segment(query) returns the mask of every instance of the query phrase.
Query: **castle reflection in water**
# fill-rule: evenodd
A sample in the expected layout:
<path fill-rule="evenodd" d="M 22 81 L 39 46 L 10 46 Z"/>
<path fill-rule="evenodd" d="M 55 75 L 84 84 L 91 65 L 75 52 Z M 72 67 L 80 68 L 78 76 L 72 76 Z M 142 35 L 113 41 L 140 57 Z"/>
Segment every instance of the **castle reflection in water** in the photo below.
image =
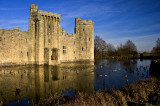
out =
<path fill-rule="evenodd" d="M 36 102 L 41 98 L 45 98 L 49 96 L 51 94 L 53 95 L 57 93 L 62 94 L 68 92 L 72 92 L 76 93 L 77 91 L 81 91 L 91 93 L 89 92 L 94 92 L 94 69 L 93 64 L 95 63 L 82 63 L 84 64 L 80 63 L 75 64 L 67 63 L 59 66 L 31 66 L 25 67 L 27 66 L 21 67 L 10 67 L 0 68 L 0 101 L 6 102 L 13 101 L 22 100 L 27 98 L 30 102 L 31 100 L 35 102 Z"/>

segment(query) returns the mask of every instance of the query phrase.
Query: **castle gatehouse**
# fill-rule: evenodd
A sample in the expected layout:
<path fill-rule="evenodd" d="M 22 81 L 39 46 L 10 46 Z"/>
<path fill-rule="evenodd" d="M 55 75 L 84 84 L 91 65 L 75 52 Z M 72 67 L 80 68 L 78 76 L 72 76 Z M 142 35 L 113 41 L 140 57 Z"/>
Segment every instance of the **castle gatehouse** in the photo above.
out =
<path fill-rule="evenodd" d="M 5 29 L 0 29 L 0 66 L 7 65 L 12 65 L 16 64 L 21 65 L 32 64 L 36 64 L 40 65 L 45 64 L 52 65 L 59 64 L 63 62 L 70 62 L 86 60 L 90 61 L 94 61 L 94 22 L 91 20 L 85 20 L 80 18 L 76 18 L 75 21 L 75 30 L 73 34 L 71 33 L 66 33 L 65 29 L 61 29 L 60 23 L 61 19 L 61 15 L 56 13 L 49 12 L 40 10 L 38 10 L 38 6 L 34 4 L 33 3 L 30 7 L 29 27 L 28 31 L 20 31 L 18 27 L 17 29 L 16 26 L 13 30 Z"/>

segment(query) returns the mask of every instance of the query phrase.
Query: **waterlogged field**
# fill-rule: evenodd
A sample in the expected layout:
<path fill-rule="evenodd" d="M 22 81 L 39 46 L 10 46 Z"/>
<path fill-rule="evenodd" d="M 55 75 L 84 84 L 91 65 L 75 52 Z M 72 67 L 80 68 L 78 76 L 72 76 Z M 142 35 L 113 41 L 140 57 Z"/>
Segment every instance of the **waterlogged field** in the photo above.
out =
<path fill-rule="evenodd" d="M 140 79 L 145 79 L 150 76 L 149 75 L 150 60 L 142 60 L 144 61 L 136 60 L 123 61 L 111 60 L 102 60 L 94 64 L 92 63 L 69 63 L 63 64 L 59 66 L 45 66 L 15 67 L 8 67 L 0 68 L 0 101 L 9 105 L 15 104 L 17 103 L 28 104 L 32 102 L 36 103 L 37 102 L 42 98 L 46 98 L 50 96 L 51 95 L 57 94 L 62 95 L 68 95 L 73 98 L 75 94 L 80 91 L 81 92 L 93 93 L 94 92 L 103 89 L 115 88 L 116 89 L 123 87 L 128 84 L 134 82 L 138 81 Z"/>

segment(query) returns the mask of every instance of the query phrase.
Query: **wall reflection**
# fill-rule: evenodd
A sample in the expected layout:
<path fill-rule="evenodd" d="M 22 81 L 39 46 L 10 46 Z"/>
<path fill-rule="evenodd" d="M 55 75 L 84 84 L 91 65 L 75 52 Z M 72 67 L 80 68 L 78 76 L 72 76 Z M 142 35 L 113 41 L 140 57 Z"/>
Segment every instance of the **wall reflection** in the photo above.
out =
<path fill-rule="evenodd" d="M 12 101 L 22 100 L 27 98 L 29 101 L 38 102 L 40 98 L 48 97 L 50 94 L 54 95 L 55 93 L 62 94 L 66 94 L 63 92 L 73 91 L 74 89 L 75 94 L 77 91 L 81 91 L 91 93 L 89 92 L 94 92 L 94 71 L 93 63 L 84 64 L 76 63 L 70 63 L 66 64 L 63 64 L 59 66 L 44 66 L 20 67 L 15 67 L 1 68 L 0 71 L 0 101 L 3 101 L 4 103 Z"/>

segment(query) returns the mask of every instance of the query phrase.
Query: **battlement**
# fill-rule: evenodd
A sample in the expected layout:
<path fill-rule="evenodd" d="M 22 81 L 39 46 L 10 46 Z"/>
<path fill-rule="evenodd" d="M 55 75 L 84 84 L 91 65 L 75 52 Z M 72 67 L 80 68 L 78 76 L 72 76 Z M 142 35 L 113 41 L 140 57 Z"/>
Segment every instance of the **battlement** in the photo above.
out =
<path fill-rule="evenodd" d="M 30 16 L 33 18 L 38 18 L 40 21 L 41 17 L 41 16 L 51 18 L 51 19 L 56 18 L 54 19 L 58 20 L 59 23 L 61 19 L 61 15 L 59 14 L 46 11 L 38 10 L 38 5 L 32 4 L 30 6 Z"/>
<path fill-rule="evenodd" d="M 71 33 L 66 33 L 66 36 L 71 37 L 73 37 L 73 34 Z"/>
<path fill-rule="evenodd" d="M 63 28 L 61 31 L 61 35 L 67 37 L 74 37 L 75 35 L 76 34 L 70 33 L 66 33 L 66 32 Z"/>
<path fill-rule="evenodd" d="M 62 35 L 66 35 L 66 32 L 63 28 L 61 31 Z"/>
<path fill-rule="evenodd" d="M 31 16 L 35 14 L 38 10 L 38 5 L 32 4 L 30 6 L 30 14 Z"/>
<path fill-rule="evenodd" d="M 38 11 L 38 5 L 32 4 L 30 5 L 30 9 L 37 9 Z"/>
<path fill-rule="evenodd" d="M 40 10 L 38 10 L 38 15 L 48 16 L 53 17 L 59 18 L 60 20 L 61 16 L 62 15 L 55 13 L 49 12 Z"/>
<path fill-rule="evenodd" d="M 93 25 L 95 23 L 91 20 L 89 20 L 78 18 L 76 18 L 76 23 L 80 25 Z"/>
<path fill-rule="evenodd" d="M 14 27 L 14 30 L 19 31 L 19 28 L 18 27 Z"/>

